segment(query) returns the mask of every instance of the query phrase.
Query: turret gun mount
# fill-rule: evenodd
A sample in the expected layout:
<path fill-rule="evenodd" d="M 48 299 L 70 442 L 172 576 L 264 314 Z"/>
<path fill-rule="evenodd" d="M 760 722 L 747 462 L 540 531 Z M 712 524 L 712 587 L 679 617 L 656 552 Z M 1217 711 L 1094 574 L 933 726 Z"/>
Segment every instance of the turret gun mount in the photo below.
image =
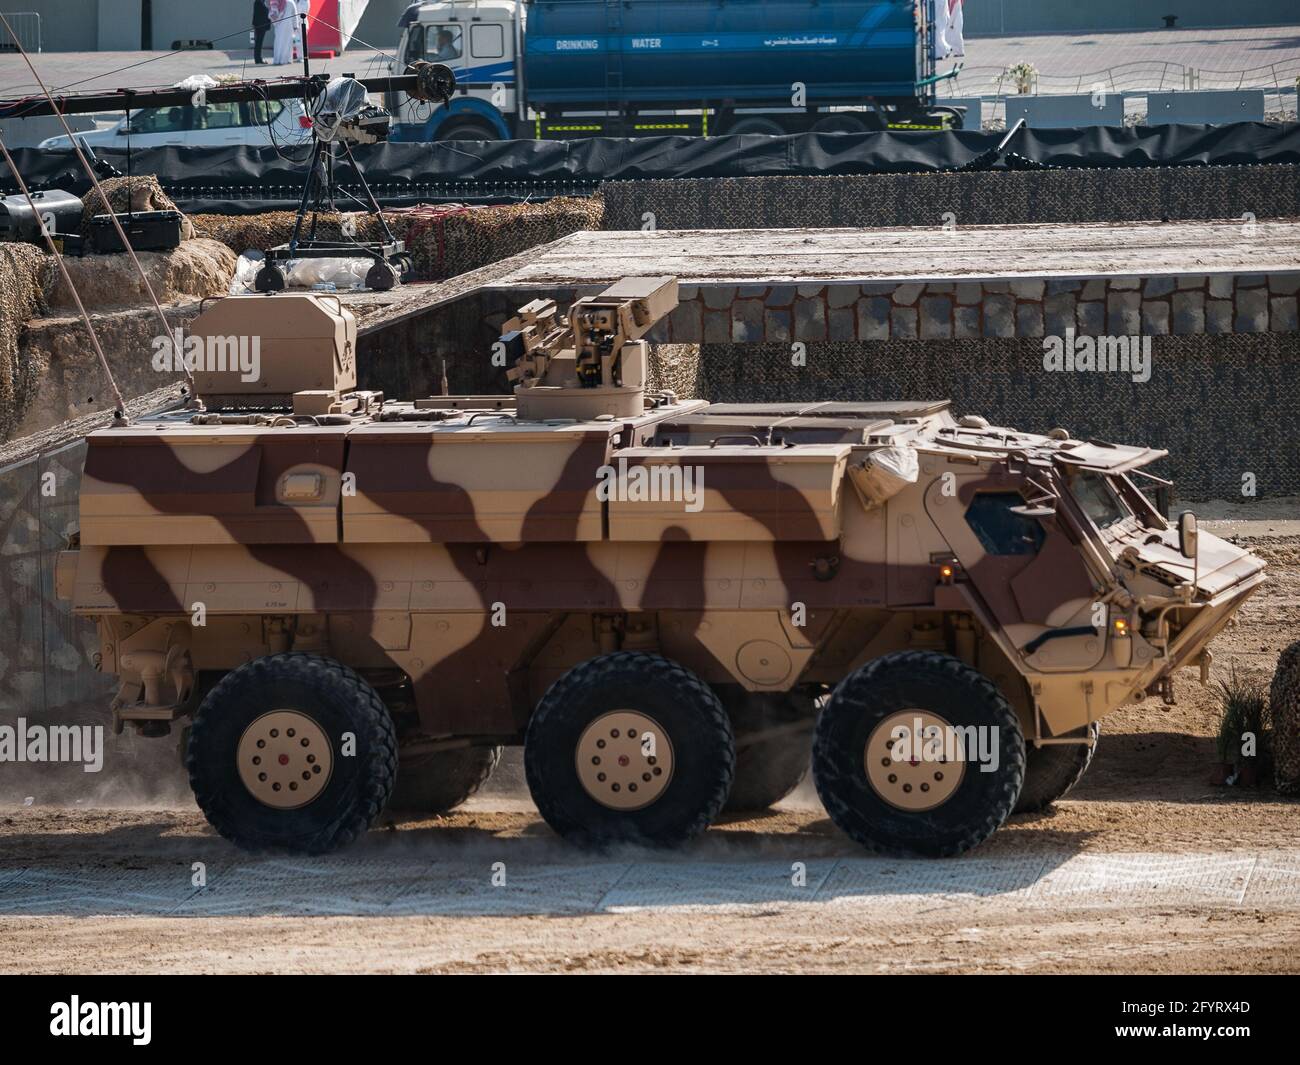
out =
<path fill-rule="evenodd" d="M 521 308 L 518 315 L 507 322 L 500 341 L 515 364 L 508 370 L 508 379 L 514 382 L 518 417 L 525 420 L 572 418 L 588 421 L 602 416 L 633 417 L 643 414 L 648 344 L 641 338 L 678 304 L 678 282 L 674 276 L 623 279 L 598 294 L 574 301 L 567 317 L 561 315 L 554 300 L 536 300 Z"/>

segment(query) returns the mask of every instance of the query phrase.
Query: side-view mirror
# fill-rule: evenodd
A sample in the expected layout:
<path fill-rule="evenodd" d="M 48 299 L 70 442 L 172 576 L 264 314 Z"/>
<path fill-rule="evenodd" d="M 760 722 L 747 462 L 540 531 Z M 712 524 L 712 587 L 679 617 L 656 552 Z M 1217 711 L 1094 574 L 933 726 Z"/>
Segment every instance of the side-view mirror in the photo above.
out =
<path fill-rule="evenodd" d="M 1182 555 L 1189 559 L 1195 559 L 1198 552 L 1198 526 L 1195 514 L 1191 511 L 1183 511 L 1180 516 L 1178 522 L 1179 548 Z"/>

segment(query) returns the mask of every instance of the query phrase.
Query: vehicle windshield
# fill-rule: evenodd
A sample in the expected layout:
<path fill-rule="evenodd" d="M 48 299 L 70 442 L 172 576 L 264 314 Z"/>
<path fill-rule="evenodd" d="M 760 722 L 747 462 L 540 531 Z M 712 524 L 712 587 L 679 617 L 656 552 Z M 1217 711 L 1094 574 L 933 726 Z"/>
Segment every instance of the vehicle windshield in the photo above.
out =
<path fill-rule="evenodd" d="M 1106 476 L 1095 471 L 1081 470 L 1068 477 L 1068 483 L 1072 494 L 1087 516 L 1097 528 L 1103 530 L 1120 522 L 1132 515 L 1132 511 L 1120 497 Z"/>

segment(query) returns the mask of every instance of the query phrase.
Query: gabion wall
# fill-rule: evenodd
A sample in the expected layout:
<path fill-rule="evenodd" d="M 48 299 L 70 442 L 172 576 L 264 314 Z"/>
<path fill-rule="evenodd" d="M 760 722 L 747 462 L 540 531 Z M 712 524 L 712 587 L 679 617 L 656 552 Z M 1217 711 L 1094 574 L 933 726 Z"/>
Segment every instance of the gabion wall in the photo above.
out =
<path fill-rule="evenodd" d="M 978 225 L 1240 218 L 1248 212 L 1258 218 L 1300 216 L 1300 165 L 1005 171 L 847 176 L 686 179 L 610 182 L 602 185 L 606 229 L 710 229 L 938 226 L 949 213 L 957 225 Z"/>
<path fill-rule="evenodd" d="M 808 343 L 805 366 L 793 365 L 789 344 L 701 344 L 696 396 L 719 402 L 754 402 L 834 400 L 952 399 L 955 413 L 981 413 L 995 424 L 1040 432 L 1061 425 L 1076 436 L 1155 446 L 1171 453 L 1151 470 L 1175 480 L 1177 497 L 1189 500 L 1220 499 L 1243 502 L 1243 477 L 1253 473 L 1257 498 L 1300 495 L 1300 437 L 1295 430 L 1296 411 L 1300 411 L 1300 347 L 1294 333 L 1152 336 L 1151 377 L 1141 384 L 1123 373 L 1091 371 L 1047 372 L 1041 339 L 1017 338 Z"/>

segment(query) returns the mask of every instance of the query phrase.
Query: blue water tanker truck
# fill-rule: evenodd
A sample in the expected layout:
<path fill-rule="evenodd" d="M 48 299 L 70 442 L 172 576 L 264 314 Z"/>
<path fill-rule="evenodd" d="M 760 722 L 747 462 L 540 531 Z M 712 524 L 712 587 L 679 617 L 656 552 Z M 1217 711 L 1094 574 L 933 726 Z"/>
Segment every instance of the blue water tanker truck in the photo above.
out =
<path fill-rule="evenodd" d="M 401 16 L 395 71 L 419 59 L 445 63 L 457 74 L 457 92 L 449 107 L 435 108 L 395 95 L 387 102 L 396 117 L 394 140 L 570 139 L 589 136 L 715 135 L 956 128 L 962 124 L 961 111 L 936 105 L 935 84 L 956 71 L 936 72 L 934 0 L 497 0 L 438 0 L 411 5 Z"/>

